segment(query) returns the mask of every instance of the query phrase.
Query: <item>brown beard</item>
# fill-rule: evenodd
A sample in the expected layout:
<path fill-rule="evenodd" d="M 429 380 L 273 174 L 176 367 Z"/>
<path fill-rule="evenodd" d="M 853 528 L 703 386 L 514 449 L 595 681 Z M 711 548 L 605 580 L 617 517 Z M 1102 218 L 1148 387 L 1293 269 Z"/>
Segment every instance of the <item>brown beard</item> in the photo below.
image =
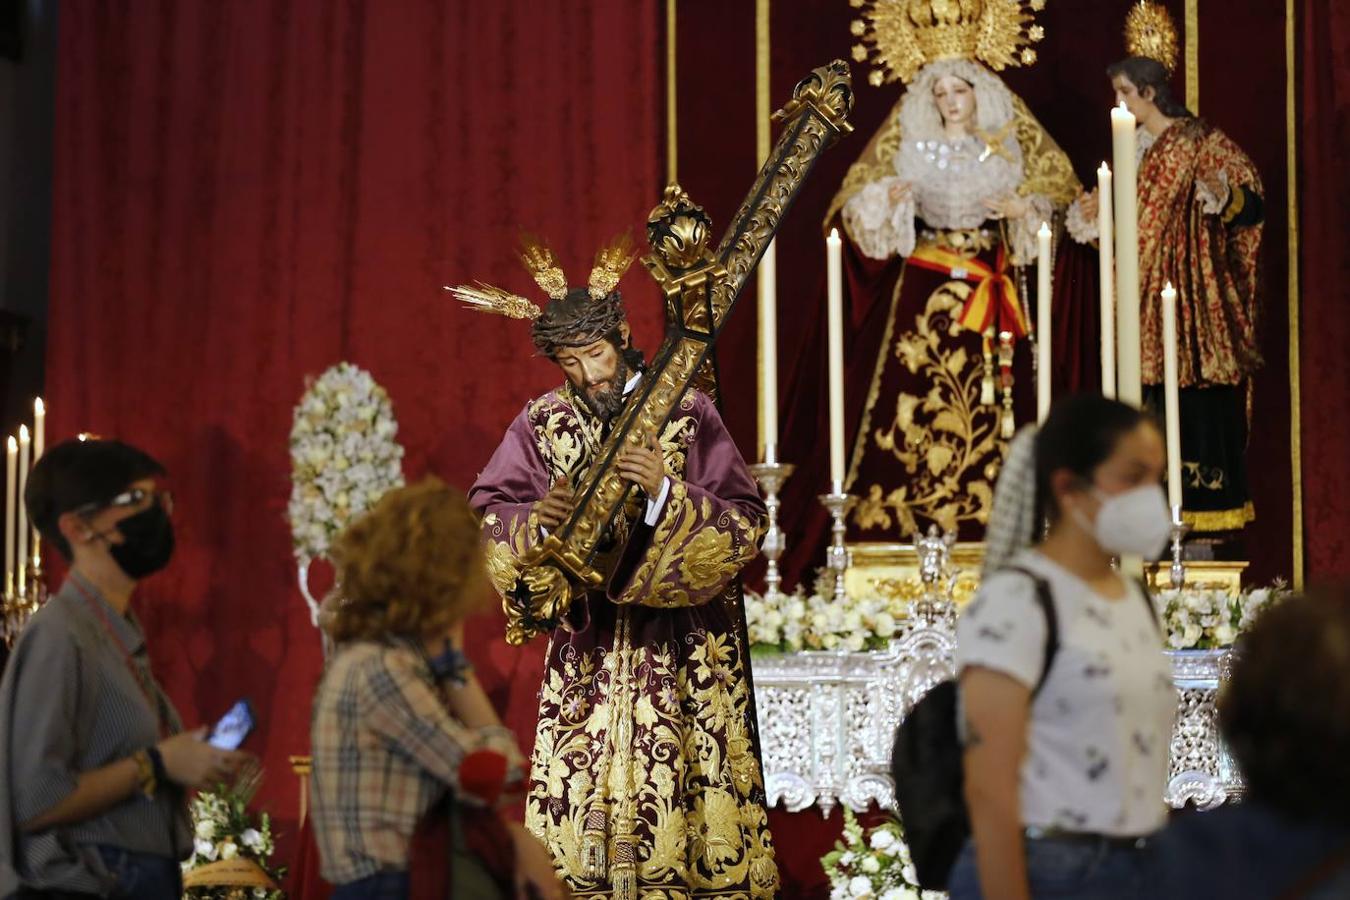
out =
<path fill-rule="evenodd" d="M 614 374 L 610 380 L 610 387 L 594 396 L 584 388 L 578 390 L 577 392 L 589 410 L 602 421 L 609 422 L 623 410 L 625 403 L 624 387 L 631 376 L 628 364 L 620 352 Z"/>

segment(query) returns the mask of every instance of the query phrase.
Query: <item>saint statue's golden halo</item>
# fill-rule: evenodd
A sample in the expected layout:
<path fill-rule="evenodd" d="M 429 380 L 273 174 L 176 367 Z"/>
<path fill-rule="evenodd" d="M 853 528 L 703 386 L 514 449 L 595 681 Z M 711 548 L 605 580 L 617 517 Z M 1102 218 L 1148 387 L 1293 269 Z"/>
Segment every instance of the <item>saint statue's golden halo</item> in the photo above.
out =
<path fill-rule="evenodd" d="M 850 0 L 851 5 L 862 10 L 851 24 L 852 35 L 859 40 L 853 47 L 853 60 L 872 64 L 869 82 L 875 86 L 894 81 L 909 82 L 922 67 L 939 59 L 962 58 L 979 61 L 996 71 L 1012 66 L 1033 64 L 1037 57 L 1033 45 L 1045 36 L 1042 27 L 1034 23 L 1034 14 L 1044 8 L 1046 0 Z"/>
<path fill-rule="evenodd" d="M 1176 26 L 1167 10 L 1160 4 L 1151 0 L 1140 0 L 1127 15 L 1124 29 L 1126 49 L 1129 55 L 1150 58 L 1162 64 L 1170 74 L 1175 72 L 1178 62 L 1179 44 Z"/>

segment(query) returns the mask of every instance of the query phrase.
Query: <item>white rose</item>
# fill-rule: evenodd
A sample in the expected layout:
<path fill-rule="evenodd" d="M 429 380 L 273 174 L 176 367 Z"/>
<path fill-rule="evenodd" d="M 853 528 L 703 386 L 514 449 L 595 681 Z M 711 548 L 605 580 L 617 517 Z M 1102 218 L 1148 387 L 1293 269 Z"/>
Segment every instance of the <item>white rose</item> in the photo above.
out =
<path fill-rule="evenodd" d="M 916 884 L 918 880 L 917 877 L 917 871 L 913 865 L 908 863 L 902 867 L 902 874 L 906 881 L 912 884 Z M 917 893 L 913 896 L 917 897 Z"/>
<path fill-rule="evenodd" d="M 202 858 L 211 861 L 217 860 L 217 849 L 215 845 L 209 841 L 205 840 L 197 840 L 194 845 L 197 855 Z"/>
<path fill-rule="evenodd" d="M 1203 635 L 1203 630 L 1200 625 L 1193 623 L 1186 624 L 1183 634 L 1184 646 L 1189 647 L 1195 647 Z"/>
<path fill-rule="evenodd" d="M 862 633 L 854 632 L 847 637 L 845 641 L 845 648 L 851 652 L 861 652 L 865 646 L 865 637 Z"/>
<path fill-rule="evenodd" d="M 850 866 L 856 858 L 856 855 L 851 851 L 847 851 L 841 856 L 839 861 L 841 865 Z"/>
<path fill-rule="evenodd" d="M 1214 630 L 1214 637 L 1217 643 L 1222 646 L 1230 646 L 1236 638 L 1237 633 L 1230 623 L 1225 622 L 1218 625 Z"/>
<path fill-rule="evenodd" d="M 874 629 L 877 635 L 882 638 L 888 638 L 894 635 L 896 628 L 896 623 L 893 617 L 888 613 L 882 613 L 877 618 Z"/>
<path fill-rule="evenodd" d="M 848 900 L 848 893 L 847 886 L 843 884 L 839 884 L 832 887 L 830 895 L 830 900 Z"/>
<path fill-rule="evenodd" d="M 232 840 L 228 840 L 221 845 L 220 852 L 220 856 L 222 860 L 227 860 L 235 858 L 238 854 L 238 848 Z"/>
<path fill-rule="evenodd" d="M 870 845 L 873 849 L 880 850 L 886 850 L 896 843 L 896 837 L 890 830 L 883 828 L 875 831 L 870 837 Z"/>
<path fill-rule="evenodd" d="M 849 892 L 851 897 L 856 898 L 871 898 L 873 895 L 873 887 L 871 879 L 861 875 L 853 878 L 849 884 Z"/>
<path fill-rule="evenodd" d="M 879 862 L 874 856 L 867 856 L 862 862 L 860 867 L 864 873 L 875 874 L 879 872 L 881 867 Z"/>
<path fill-rule="evenodd" d="M 255 829 L 249 828 L 244 831 L 240 837 L 241 843 L 247 848 L 256 852 L 262 849 L 263 843 L 263 837 L 261 833 Z"/>
<path fill-rule="evenodd" d="M 196 824 L 195 833 L 198 838 L 205 839 L 209 839 L 214 831 L 214 825 L 210 821 L 203 819 Z"/>

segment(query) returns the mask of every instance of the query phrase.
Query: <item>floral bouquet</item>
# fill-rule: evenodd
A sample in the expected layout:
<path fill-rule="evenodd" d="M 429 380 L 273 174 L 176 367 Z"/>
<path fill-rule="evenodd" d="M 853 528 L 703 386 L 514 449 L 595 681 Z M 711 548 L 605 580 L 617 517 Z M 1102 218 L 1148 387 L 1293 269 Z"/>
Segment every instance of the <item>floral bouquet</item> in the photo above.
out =
<path fill-rule="evenodd" d="M 290 443 L 292 463 L 292 491 L 288 506 L 295 555 L 302 561 L 325 557 L 333 540 L 350 521 L 370 509 L 387 490 L 403 485 L 402 459 L 405 451 L 396 440 L 397 426 L 387 392 L 365 370 L 344 361 L 329 368 L 310 384 L 294 412 Z"/>
<path fill-rule="evenodd" d="M 282 900 L 285 895 L 277 886 L 285 877 L 285 868 L 273 868 L 269 862 L 275 849 L 270 819 L 266 812 L 255 818 L 246 808 L 256 792 L 260 777 L 255 774 L 232 787 L 222 784 L 212 791 L 199 792 L 192 800 L 190 808 L 194 830 L 193 854 L 183 865 L 185 897 L 200 900 Z"/>
<path fill-rule="evenodd" d="M 917 875 L 904 840 L 902 827 L 897 820 L 887 821 L 865 832 L 850 809 L 845 806 L 843 834 L 835 849 L 822 858 L 821 862 L 831 885 L 830 900 L 917 900 L 942 897 L 942 893 L 921 891 L 917 884 Z"/>
<path fill-rule="evenodd" d="M 903 602 L 891 601 L 876 596 L 866 597 L 846 596 L 841 603 L 832 596 L 833 576 L 829 574 L 817 583 L 815 592 L 807 597 L 799 591 L 790 595 L 780 595 L 776 602 L 753 593 L 746 593 L 746 614 L 751 646 L 761 653 L 792 652 L 803 650 L 841 650 L 857 652 L 884 648 L 899 630 L 898 619 L 904 615 Z"/>
<path fill-rule="evenodd" d="M 1223 589 L 1169 589 L 1158 592 L 1154 597 L 1158 613 L 1163 622 L 1167 647 L 1175 650 L 1198 649 L 1203 650 L 1229 647 L 1268 607 L 1289 595 L 1289 588 L 1280 581 L 1271 587 L 1233 593 Z"/>

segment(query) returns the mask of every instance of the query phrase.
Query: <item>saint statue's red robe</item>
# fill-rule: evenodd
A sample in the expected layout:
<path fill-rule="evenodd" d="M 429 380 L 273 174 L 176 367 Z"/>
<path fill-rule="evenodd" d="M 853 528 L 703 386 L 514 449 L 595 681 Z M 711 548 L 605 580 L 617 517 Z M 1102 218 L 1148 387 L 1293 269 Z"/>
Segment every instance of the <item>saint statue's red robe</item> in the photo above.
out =
<path fill-rule="evenodd" d="M 1173 121 L 1144 151 L 1138 175 L 1142 372 L 1149 405 L 1162 409 L 1163 356 L 1161 292 L 1168 281 L 1177 289 L 1178 362 L 1184 519 L 1199 533 L 1238 530 L 1254 517 L 1246 474 L 1247 393 L 1251 376 L 1262 362 L 1257 339 L 1258 295 L 1257 262 L 1262 233 L 1262 183 L 1252 160 L 1220 130 L 1195 117 Z"/>
<path fill-rule="evenodd" d="M 778 878 L 764 804 L 763 780 L 755 751 L 750 688 L 745 676 L 745 641 L 737 632 L 739 591 L 731 589 L 740 570 L 757 553 L 765 512 L 753 479 L 709 398 L 691 389 L 660 437 L 670 490 L 652 525 L 646 502 L 635 497 L 618 517 L 597 567 L 610 577 L 605 588 L 581 598 L 549 641 L 526 807 L 526 825 L 551 851 L 559 872 L 577 897 L 652 898 L 754 898 L 775 896 Z M 542 537 L 532 508 L 562 476 L 583 484 L 603 442 L 604 425 L 567 385 L 533 401 L 517 416 L 469 495 L 483 516 L 490 575 L 499 592 L 514 586 L 522 555 Z"/>

